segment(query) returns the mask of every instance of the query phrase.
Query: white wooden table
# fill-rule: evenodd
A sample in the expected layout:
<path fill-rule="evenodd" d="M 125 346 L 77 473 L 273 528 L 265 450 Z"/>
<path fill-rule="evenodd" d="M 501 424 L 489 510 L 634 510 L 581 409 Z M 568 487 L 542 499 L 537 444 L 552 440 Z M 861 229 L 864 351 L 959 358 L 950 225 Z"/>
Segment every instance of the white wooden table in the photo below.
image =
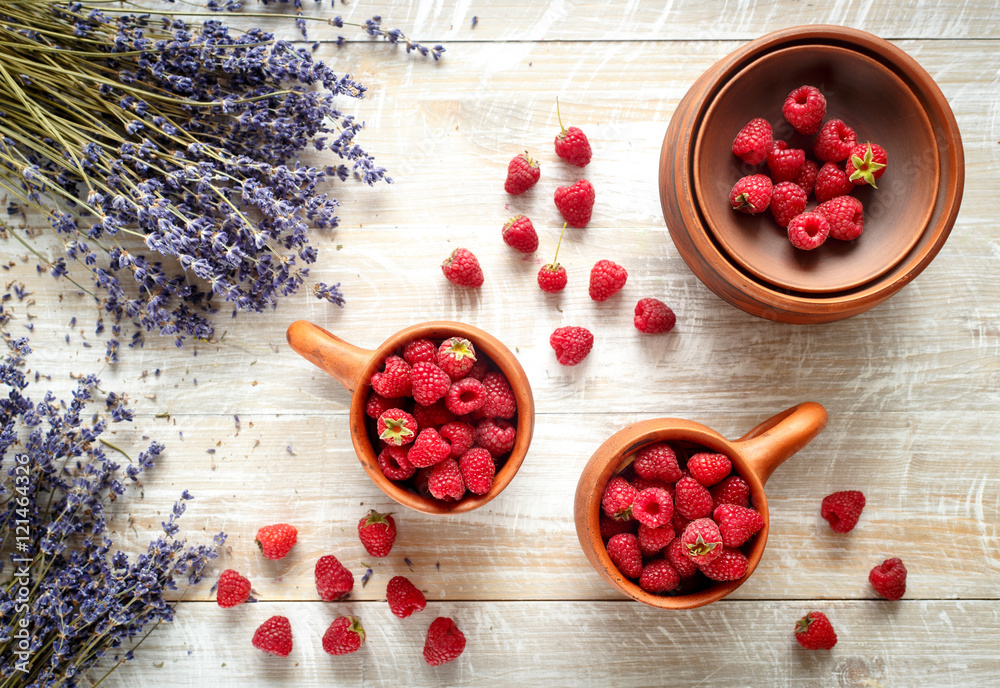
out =
<path fill-rule="evenodd" d="M 54 390 L 70 389 L 70 373 L 103 369 L 104 389 L 128 391 L 137 412 L 133 430 L 118 433 L 121 446 L 139 448 L 143 434 L 168 444 L 164 458 L 115 519 L 121 540 L 137 547 L 148 541 L 183 488 L 196 495 L 181 523 L 188 539 L 206 541 L 220 529 L 230 536 L 214 571 L 235 567 L 251 579 L 261 601 L 222 611 L 205 584 L 185 593 L 174 624 L 159 628 L 104 685 L 625 686 L 995 686 L 1000 679 L 1000 471 L 998 467 L 1000 370 L 1000 237 L 995 200 L 1000 189 L 1000 28 L 994 2 L 836 2 L 817 6 L 791 2 L 530 2 L 428 0 L 338 5 L 336 11 L 357 22 L 375 13 L 421 42 L 446 44 L 446 57 L 436 65 L 346 31 L 356 41 L 337 49 L 332 28 L 312 27 L 319 55 L 371 87 L 366 102 L 344 104 L 369 123 L 360 140 L 395 177 L 393 186 L 332 185 L 343 204 L 340 229 L 318 235 L 317 279 L 342 283 L 348 303 L 343 310 L 302 295 L 287 299 L 272 314 L 220 318 L 217 341 L 179 348 L 154 336 L 105 368 L 94 306 L 20 260 L 10 272 L 35 294 L 32 368 L 51 374 Z M 967 165 L 964 205 L 947 245 L 920 278 L 883 305 L 847 321 L 804 328 L 757 319 L 722 302 L 693 276 L 671 243 L 658 206 L 657 165 L 662 136 L 675 106 L 692 82 L 717 59 L 763 32 L 800 23 L 844 23 L 890 39 L 917 59 L 949 97 L 963 134 Z M 662 416 L 689 417 L 734 438 L 777 411 L 807 399 L 823 403 L 831 415 L 827 430 L 777 471 L 767 485 L 772 522 L 768 549 L 755 575 L 730 598 L 691 613 L 661 612 L 621 598 L 600 579 L 581 554 L 572 519 L 572 498 L 581 467 L 604 439 L 631 421 Z M 405 324 L 450 318 L 482 326 L 516 351 L 532 382 L 537 408 L 535 439 L 517 478 L 501 496 L 479 511 L 445 519 L 394 508 L 400 534 L 390 557 L 372 561 L 358 541 L 354 524 L 369 508 L 394 509 L 360 469 L 347 432 L 348 393 L 286 346 L 283 330 L 298 317 L 312 320 L 353 343 L 372 348 Z M 560 255 L 571 283 L 559 298 L 540 293 L 533 275 L 553 252 L 561 223 L 550 199 L 553 189 L 581 175 L 553 155 L 557 95 L 565 122 L 583 127 L 594 146 L 594 160 L 584 173 L 598 191 L 590 228 L 566 236 Z M 434 669 L 420 657 L 426 627 L 439 614 L 453 617 L 469 641 L 463 657 Z M 858 527 L 846 537 L 833 534 L 818 514 L 821 497 L 840 489 L 862 489 L 869 500 Z M 313 585 L 313 563 L 327 552 L 337 555 L 359 579 L 348 602 L 321 603 Z M 366 647 L 350 657 L 327 657 L 318 641 L 332 618 L 359 615 L 369 633 Z M 554 359 L 547 336 L 560 325 L 585 325 L 597 341 L 585 365 L 564 369 Z M 805 652 L 793 641 L 793 622 L 811 609 L 827 612 L 840 637 L 832 652 Z M 894 604 L 877 599 L 866 580 L 869 569 L 888 556 L 901 556 L 910 571 L 906 598 Z M 256 651 L 249 642 L 256 625 L 275 613 L 291 618 L 296 649 L 284 660 Z M 446 283 L 438 264 L 459 245 L 470 248 L 484 265 L 486 284 L 473 293 Z M 387 579 L 402 572 L 427 593 L 428 609 L 404 621 L 392 617 L 383 598 Z M 526 147 L 542 161 L 542 181 L 532 193 L 513 199 L 501 190 L 506 162 Z M 622 294 L 598 305 L 586 295 L 587 273 L 600 257 L 624 264 L 631 276 Z M 672 305 L 679 323 L 669 335 L 641 336 L 632 326 L 631 308 L 647 295 Z M 265 561 L 252 542 L 258 526 L 285 521 L 299 526 L 299 542 L 286 560 Z M 502 222 L 517 212 L 527 212 L 542 235 L 539 253 L 524 260 L 500 241 Z M 273 20 L 252 20 L 294 37 L 293 29 Z M 362 589 L 363 562 L 375 573 Z"/>

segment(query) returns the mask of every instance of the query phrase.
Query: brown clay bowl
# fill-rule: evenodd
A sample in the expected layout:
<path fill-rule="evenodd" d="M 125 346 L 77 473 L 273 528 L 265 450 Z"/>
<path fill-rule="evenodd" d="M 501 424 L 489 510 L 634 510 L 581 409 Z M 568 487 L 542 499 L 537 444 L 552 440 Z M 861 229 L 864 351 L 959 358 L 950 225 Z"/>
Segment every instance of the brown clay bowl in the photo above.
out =
<path fill-rule="evenodd" d="M 964 184 L 964 155 L 960 133 L 948 103 L 931 77 L 906 52 L 871 34 L 847 27 L 815 25 L 779 30 L 747 44 L 720 60 L 696 81 L 678 105 L 668 127 L 661 152 L 659 184 L 662 209 L 670 234 L 679 252 L 696 276 L 720 297 L 748 313 L 773 320 L 795 323 L 829 322 L 856 315 L 884 302 L 918 275 L 938 253 L 950 233 L 960 206 Z M 866 69 L 886 70 L 880 77 L 886 88 L 898 89 L 900 82 L 908 91 L 893 108 L 918 106 L 917 112 L 909 111 L 899 127 L 913 128 L 922 138 L 930 125 L 932 153 L 908 161 L 890 151 L 890 170 L 899 182 L 936 175 L 936 183 L 923 179 L 921 188 L 936 188 L 929 214 L 922 203 L 902 229 L 895 227 L 893 218 L 868 215 L 865 232 L 856 246 L 833 247 L 826 253 L 845 267 L 850 266 L 853 276 L 843 279 L 818 266 L 827 255 L 788 257 L 768 255 L 769 265 L 747 253 L 731 248 L 738 234 L 719 230 L 709 218 L 701 197 L 713 195 L 720 180 L 699 178 L 712 156 L 706 137 L 699 166 L 696 162 L 696 148 L 704 129 L 715 126 L 708 115 L 721 116 L 725 108 L 716 100 L 736 97 L 743 87 L 733 82 L 741 73 L 755 74 L 752 65 L 774 53 L 798 47 L 797 58 L 806 69 L 810 46 L 830 55 L 832 47 L 866 57 L 851 62 Z M 869 211 L 889 212 L 882 204 L 895 205 L 904 193 L 886 175 L 881 189 L 871 192 Z M 728 152 L 735 132 L 759 110 L 751 104 L 740 104 L 739 124 L 718 143 Z M 886 122 L 887 113 L 878 111 L 851 116 L 849 123 L 865 136 L 874 117 Z M 892 225 L 897 235 L 910 237 L 871 251 L 882 227 Z M 732 160 L 717 170 L 731 189 Z M 809 68 L 814 78 L 824 78 L 822 63 L 816 59 Z M 827 280 L 832 288 L 824 291 L 808 278 L 818 270 L 818 279 Z M 827 101 L 832 113 L 840 114 L 838 99 L 833 93 Z M 775 227 L 773 240 L 787 242 Z M 760 108 L 775 107 L 770 95 Z M 787 84 L 783 83 L 773 88 L 780 94 Z"/>
<path fill-rule="evenodd" d="M 577 534 L 585 555 L 600 575 L 616 590 L 640 602 L 663 609 L 691 609 L 719 600 L 732 592 L 745 582 L 754 571 L 763 553 L 769 529 L 769 515 L 764 485 L 775 468 L 804 447 L 823 430 L 827 422 L 827 413 L 823 406 L 813 402 L 804 402 L 764 421 L 738 440 L 731 441 L 704 425 L 683 419 L 665 418 L 642 421 L 629 426 L 613 435 L 599 447 L 583 470 L 575 493 L 574 512 Z M 764 526 L 749 542 L 747 573 L 739 580 L 716 583 L 700 591 L 683 595 L 665 596 L 648 593 L 622 574 L 612 562 L 601 537 L 599 523 L 603 490 L 611 476 L 629 464 L 637 451 L 656 442 L 688 443 L 726 454 L 732 460 L 734 470 L 750 484 L 752 505 L 763 517 Z"/>
<path fill-rule="evenodd" d="M 338 380 L 352 395 L 349 417 L 350 434 L 359 461 L 374 483 L 388 496 L 400 504 L 425 513 L 436 514 L 459 513 L 473 510 L 489 502 L 505 489 L 521 466 L 531 441 L 534 424 L 534 402 L 529 382 L 523 368 L 509 349 L 493 336 L 480 329 L 463 323 L 440 321 L 427 322 L 405 328 L 390 337 L 375 350 L 360 348 L 307 321 L 300 320 L 291 324 L 285 334 L 293 350 Z M 457 335 L 471 340 L 476 348 L 494 362 L 510 383 L 517 405 L 516 442 L 504 465 L 498 470 L 491 488 L 485 495 L 468 494 L 457 502 L 449 503 L 421 496 L 386 478 L 378 465 L 377 454 L 369 436 L 365 408 L 371 376 L 380 369 L 385 358 L 405 344 L 418 338 L 442 339 Z"/>

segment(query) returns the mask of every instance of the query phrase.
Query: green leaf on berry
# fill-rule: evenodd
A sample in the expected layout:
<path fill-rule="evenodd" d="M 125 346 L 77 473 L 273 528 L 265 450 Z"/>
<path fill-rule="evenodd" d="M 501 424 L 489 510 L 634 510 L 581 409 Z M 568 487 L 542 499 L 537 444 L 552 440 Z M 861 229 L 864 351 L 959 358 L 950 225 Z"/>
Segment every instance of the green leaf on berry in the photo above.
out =
<path fill-rule="evenodd" d="M 853 154 L 850 161 L 856 170 L 848 177 L 852 181 L 862 179 L 873 187 L 877 189 L 876 181 L 873 174 L 887 165 L 874 161 L 871 144 L 869 144 L 863 158 Z"/>

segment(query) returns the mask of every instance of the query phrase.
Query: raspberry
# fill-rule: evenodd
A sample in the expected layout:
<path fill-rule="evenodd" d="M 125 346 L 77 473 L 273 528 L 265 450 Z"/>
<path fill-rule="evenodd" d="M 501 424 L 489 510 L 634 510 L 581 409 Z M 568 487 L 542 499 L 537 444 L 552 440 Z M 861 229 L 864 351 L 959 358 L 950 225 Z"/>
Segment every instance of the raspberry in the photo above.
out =
<path fill-rule="evenodd" d="M 671 331 L 676 323 L 676 317 L 674 313 L 666 304 L 654 298 L 647 297 L 639 300 L 634 309 L 634 326 L 641 332 L 649 334 L 663 333 Z"/>
<path fill-rule="evenodd" d="M 771 197 L 770 210 L 779 227 L 786 228 L 792 219 L 804 212 L 807 204 L 807 195 L 798 184 L 791 182 L 782 182 L 774 186 Z"/>
<path fill-rule="evenodd" d="M 382 514 L 373 509 L 368 514 L 360 519 L 357 527 L 359 538 L 366 551 L 370 556 L 378 558 L 385 557 L 390 553 L 396 537 L 396 527 L 395 522 L 391 514 Z"/>
<path fill-rule="evenodd" d="M 217 602 L 220 607 L 229 608 L 243 603 L 249 598 L 251 590 L 251 584 L 249 580 L 233 569 L 226 569 L 221 573 L 217 586 Z"/>
<path fill-rule="evenodd" d="M 378 394 L 386 398 L 396 398 L 412 395 L 412 384 L 410 367 L 400 356 L 390 356 L 384 362 L 384 370 L 373 375 L 371 381 L 371 385 Z"/>
<path fill-rule="evenodd" d="M 682 515 L 677 509 L 677 501 L 675 496 L 675 509 L 671 524 L 676 533 L 681 534 L 691 522 L 692 520 Z"/>
<path fill-rule="evenodd" d="M 652 480 L 661 480 L 672 484 L 684 476 L 678 465 L 676 454 L 671 446 L 662 442 L 648 446 L 639 452 L 633 463 L 633 467 L 639 476 Z"/>
<path fill-rule="evenodd" d="M 692 561 L 686 553 L 687 548 L 683 544 L 680 537 L 676 537 L 666 546 L 665 557 L 683 579 L 695 575 L 698 571 L 698 567 L 696 563 Z"/>
<path fill-rule="evenodd" d="M 397 481 L 409 479 L 414 473 L 416 469 L 409 461 L 407 457 L 407 449 L 390 445 L 387 445 L 380 453 L 377 460 L 380 469 L 385 476 L 391 480 Z"/>
<path fill-rule="evenodd" d="M 283 658 L 289 655 L 293 647 L 291 627 L 287 617 L 281 616 L 272 616 L 260 625 L 256 630 L 252 639 L 252 645 L 256 648 Z"/>
<path fill-rule="evenodd" d="M 795 631 L 795 637 L 798 643 L 805 649 L 832 649 L 838 640 L 832 625 L 826 615 L 820 612 L 809 612 L 803 618 L 796 622 Z"/>
<path fill-rule="evenodd" d="M 422 406 L 429 406 L 445 396 L 451 384 L 451 379 L 447 373 L 434 363 L 421 361 L 414 364 L 411 369 L 412 391 L 415 402 Z"/>
<path fill-rule="evenodd" d="M 489 366 L 486 360 L 477 360 L 466 376 L 481 381 L 482 381 L 489 370 Z"/>
<path fill-rule="evenodd" d="M 702 486 L 694 477 L 683 477 L 675 484 L 675 510 L 686 518 L 693 520 L 702 518 L 710 514 L 712 506 L 712 498 L 706 487 Z"/>
<path fill-rule="evenodd" d="M 452 337 L 445 340 L 438 349 L 436 361 L 438 366 L 453 380 L 461 379 L 466 376 L 475 364 L 477 360 L 475 348 L 470 340 L 459 337 Z"/>
<path fill-rule="evenodd" d="M 710 493 L 713 500 L 713 510 L 723 504 L 733 504 L 738 506 L 749 507 L 750 487 L 740 476 L 732 475 L 710 489 Z"/>
<path fill-rule="evenodd" d="M 458 460 L 458 464 L 462 479 L 466 488 L 475 494 L 480 495 L 486 494 L 492 486 L 495 474 L 495 464 L 490 452 L 480 447 L 474 447 L 461 456 Z"/>
<path fill-rule="evenodd" d="M 807 197 L 813 194 L 816 181 L 818 175 L 819 167 L 815 161 L 806 159 L 798 175 L 793 181 L 805 192 Z"/>
<path fill-rule="evenodd" d="M 513 195 L 518 195 L 525 192 L 536 184 L 540 177 L 540 167 L 537 161 L 533 159 L 526 152 L 515 157 L 508 163 L 507 175 L 504 186 L 506 192 Z"/>
<path fill-rule="evenodd" d="M 600 533 L 603 540 L 608 540 L 613 536 L 622 533 L 632 532 L 637 522 L 633 520 L 628 520 L 622 521 L 609 517 L 602 512 L 599 517 Z"/>
<path fill-rule="evenodd" d="M 497 458 L 511 451 L 514 445 L 516 437 L 516 431 L 513 425 L 501 419 L 486 418 L 479 422 L 476 428 L 476 434 L 475 445 L 488 451 L 491 457 Z"/>
<path fill-rule="evenodd" d="M 417 435 L 418 425 L 413 416 L 400 409 L 393 408 L 388 410 L 379 417 L 377 423 L 377 433 L 380 439 L 391 445 L 402 446 L 413 442 Z"/>
<path fill-rule="evenodd" d="M 486 417 L 508 419 L 512 418 L 517 410 L 516 401 L 512 390 L 506 378 L 503 374 L 495 372 L 485 374 L 482 384 L 485 391 L 486 399 L 481 408 Z"/>
<path fill-rule="evenodd" d="M 732 190 L 729 197 L 731 205 L 734 209 L 747 214 L 756 214 L 764 211 L 769 206 L 772 190 L 772 181 L 768 176 L 761 174 L 756 174 L 743 177 L 737 181 Z"/>
<path fill-rule="evenodd" d="M 863 232 L 864 218 L 862 202 L 854 197 L 845 195 L 834 198 L 820 204 L 814 211 L 821 214 L 828 220 L 830 227 L 829 236 L 837 240 L 849 241 L 857 238 Z"/>
<path fill-rule="evenodd" d="M 439 400 L 428 406 L 415 405 L 412 414 L 417 422 L 418 427 L 423 428 L 440 426 L 455 420 L 455 415 L 446 407 L 446 398 Z"/>
<path fill-rule="evenodd" d="M 603 302 L 622 289 L 626 282 L 628 275 L 627 271 L 622 267 L 609 260 L 599 260 L 592 269 L 590 275 L 589 294 L 592 300 L 599 302 Z"/>
<path fill-rule="evenodd" d="M 424 428 L 419 433 L 407 455 L 407 459 L 412 467 L 419 468 L 436 465 L 450 456 L 452 446 L 433 428 Z"/>
<path fill-rule="evenodd" d="M 877 189 L 876 181 L 884 174 L 887 164 L 887 152 L 879 145 L 867 143 L 853 147 L 845 164 L 845 173 L 853 185 L 860 185 L 868 184 Z"/>
<path fill-rule="evenodd" d="M 670 493 L 660 488 L 649 488 L 638 492 L 633 501 L 632 508 L 633 517 L 641 523 L 651 528 L 658 528 L 668 525 L 672 519 L 674 508 Z"/>
<path fill-rule="evenodd" d="M 429 479 L 434 467 L 432 466 L 417 469 L 413 479 L 413 488 L 418 494 L 425 498 L 431 498 L 434 496 L 430 493 L 429 486 Z"/>
<path fill-rule="evenodd" d="M 637 534 L 637 538 L 640 550 L 644 556 L 652 556 L 663 550 L 675 538 L 675 533 L 672 527 L 669 523 L 661 527 L 651 527 L 643 523 L 640 523 Z"/>
<path fill-rule="evenodd" d="M 445 617 L 438 617 L 433 621 L 428 630 L 423 651 L 423 655 L 428 665 L 436 666 L 453 661 L 464 651 L 466 644 L 465 636 L 457 627 L 452 619 Z"/>
<path fill-rule="evenodd" d="M 557 260 L 561 242 L 567 225 L 564 221 L 554 258 L 552 262 L 544 265 L 540 268 L 537 277 L 537 281 L 540 288 L 547 293 L 556 293 L 564 289 L 567 283 L 567 273 L 564 267 L 559 264 Z"/>
<path fill-rule="evenodd" d="M 730 459 L 723 454 L 717 453 L 702 452 L 692 455 L 689 459 L 686 466 L 692 477 L 706 488 L 719 482 L 730 474 L 732 467 Z"/>
<path fill-rule="evenodd" d="M 722 547 L 720 555 L 709 562 L 699 566 L 699 570 L 707 577 L 715 581 L 726 581 L 737 580 L 746 574 L 748 567 L 748 561 L 746 557 L 740 550 Z"/>
<path fill-rule="evenodd" d="M 382 396 L 373 390 L 370 394 L 366 402 L 366 415 L 375 420 L 387 410 L 396 407 L 396 403 L 392 400 Z"/>
<path fill-rule="evenodd" d="M 639 580 L 639 585 L 643 590 L 656 594 L 666 593 L 676 588 L 680 581 L 680 575 L 666 559 L 658 559 L 647 564 L 642 570 Z"/>
<path fill-rule="evenodd" d="M 476 438 L 476 428 L 470 424 L 462 422 L 454 421 L 442 426 L 439 431 L 440 436 L 451 445 L 450 457 L 454 458 L 458 458 L 472 447 Z"/>
<path fill-rule="evenodd" d="M 781 140 L 777 140 L 772 143 L 772 147 L 767 156 L 767 163 L 771 176 L 772 181 L 776 183 L 794 180 L 800 173 L 804 164 L 805 158 L 805 150 L 788 148 L 787 143 Z"/>
<path fill-rule="evenodd" d="M 593 335 L 586 329 L 582 327 L 558 327 L 550 336 L 549 342 L 554 351 L 558 361 L 561 365 L 573 366 L 582 362 L 592 349 L 594 341 Z"/>
<path fill-rule="evenodd" d="M 732 147 L 732 152 L 744 162 L 751 165 L 757 165 L 763 162 L 766 158 L 772 142 L 772 128 L 769 122 L 762 118 L 755 118 L 742 128 L 735 138 Z"/>
<path fill-rule="evenodd" d="M 291 525 L 282 523 L 261 528 L 257 531 L 255 542 L 265 558 L 275 560 L 283 558 L 297 542 L 297 529 Z"/>
<path fill-rule="evenodd" d="M 632 505 L 638 492 L 633 486 L 620 476 L 615 475 L 611 477 L 602 494 L 602 507 L 605 514 L 610 517 L 619 520 L 628 520 L 632 518 Z"/>
<path fill-rule="evenodd" d="M 423 593 L 404 576 L 394 576 L 388 583 L 386 591 L 387 602 L 393 615 L 399 618 L 406 618 L 417 612 L 422 611 L 426 606 L 426 599 Z"/>
<path fill-rule="evenodd" d="M 847 194 L 852 190 L 854 186 L 845 173 L 835 163 L 827 162 L 822 165 L 818 172 L 814 187 L 814 194 L 817 202 L 822 203 L 835 197 Z"/>
<path fill-rule="evenodd" d="M 627 479 L 639 491 L 646 489 L 653 488 L 664 489 L 670 496 L 673 501 L 674 486 L 661 480 L 651 480 L 638 475 L 637 475 Z"/>
<path fill-rule="evenodd" d="M 878 594 L 888 600 L 893 601 L 900 599 L 905 594 L 907 569 L 899 558 L 891 558 L 884 561 L 870 571 L 869 582 Z"/>
<path fill-rule="evenodd" d="M 845 533 L 851 531 L 857 523 L 865 504 L 865 497 L 861 491 L 840 491 L 829 495 L 822 500 L 821 509 L 821 516 L 828 521 L 832 530 L 838 533 Z"/>
<path fill-rule="evenodd" d="M 839 162 L 848 158 L 852 150 L 857 143 L 857 137 L 855 131 L 839 119 L 832 119 L 823 124 L 814 143 L 814 153 L 819 160 L 825 162 Z"/>
<path fill-rule="evenodd" d="M 622 574 L 633 579 L 638 578 L 642 572 L 642 557 L 636 535 L 628 532 L 610 537 L 606 547 L 609 557 Z"/>
<path fill-rule="evenodd" d="M 324 634 L 322 640 L 323 651 L 331 655 L 343 655 L 352 653 L 358 650 L 365 641 L 365 632 L 359 620 L 355 617 L 339 617 L 333 621 Z"/>
<path fill-rule="evenodd" d="M 557 98 L 557 114 L 561 131 L 556 136 L 554 142 L 554 148 L 557 155 L 568 162 L 581 168 L 586 166 L 591 161 L 592 150 L 586 135 L 577 127 L 565 128 L 562 123 Z"/>
<path fill-rule="evenodd" d="M 439 500 L 454 501 L 461 499 L 465 492 L 465 484 L 458 463 L 453 459 L 447 458 L 434 466 L 428 479 L 428 488 L 432 496 Z"/>
<path fill-rule="evenodd" d="M 579 180 L 571 186 L 557 188 L 554 195 L 555 204 L 566 222 L 571 226 L 579 228 L 585 228 L 590 221 L 595 200 L 595 190 L 588 180 Z"/>
<path fill-rule="evenodd" d="M 722 536 L 716 523 L 711 518 L 700 518 L 689 523 L 679 538 L 683 546 L 682 550 L 689 558 L 693 562 L 700 567 L 720 556 L 723 550 Z"/>
<path fill-rule="evenodd" d="M 789 240 L 797 248 L 803 250 L 812 250 L 823 244 L 829 235 L 830 227 L 829 222 L 822 214 L 815 212 L 806 212 L 797 216 L 790 221 L 787 228 Z"/>
<path fill-rule="evenodd" d="M 445 398 L 445 402 L 448 410 L 458 416 L 462 416 L 482 408 L 486 401 L 486 391 L 482 382 L 470 377 L 466 377 L 452 383 Z"/>
<path fill-rule="evenodd" d="M 353 588 L 354 581 L 353 574 L 340 563 L 334 555 L 325 555 L 317 561 L 314 572 L 316 588 L 322 600 L 329 602 L 343 598 L 348 595 Z"/>
<path fill-rule="evenodd" d="M 412 341 L 404 347 L 402 355 L 403 359 L 411 366 L 419 361 L 423 361 L 433 363 L 437 361 L 437 346 L 429 339 L 423 338 Z"/>
<path fill-rule="evenodd" d="M 442 270 L 447 279 L 455 285 L 470 288 L 479 288 L 484 282 L 484 274 L 475 256 L 468 250 L 464 248 L 457 248 L 442 264 Z"/>
<path fill-rule="evenodd" d="M 788 95 L 782 108 L 782 113 L 787 121 L 801 134 L 810 135 L 816 134 L 819 130 L 826 113 L 826 100 L 822 93 L 814 86 L 804 85 L 795 89 Z"/>
<path fill-rule="evenodd" d="M 722 538 L 723 544 L 728 547 L 740 547 L 745 543 L 765 525 L 762 516 L 755 510 L 745 507 L 729 504 L 723 504 L 714 508 L 712 516 L 718 525 Z"/>

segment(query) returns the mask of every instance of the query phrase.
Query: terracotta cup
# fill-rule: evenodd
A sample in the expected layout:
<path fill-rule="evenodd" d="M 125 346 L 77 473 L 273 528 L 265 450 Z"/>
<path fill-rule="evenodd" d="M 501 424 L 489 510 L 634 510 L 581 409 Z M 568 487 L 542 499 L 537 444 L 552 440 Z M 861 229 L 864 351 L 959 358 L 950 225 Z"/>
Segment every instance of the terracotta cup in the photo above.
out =
<path fill-rule="evenodd" d="M 769 515 L 764 483 L 780 464 L 804 447 L 823 430 L 827 422 L 827 413 L 824 407 L 814 402 L 804 402 L 761 423 L 738 440 L 731 441 L 704 425 L 683 419 L 665 418 L 642 421 L 622 429 L 601 445 L 584 468 L 577 487 L 574 506 L 576 530 L 585 555 L 600 575 L 614 588 L 638 601 L 664 609 L 691 609 L 719 600 L 740 586 L 754 571 L 763 553 L 769 529 Z M 764 526 L 749 542 L 747 573 L 739 580 L 716 583 L 698 592 L 673 596 L 663 596 L 646 592 L 635 582 L 622 575 L 610 559 L 600 534 L 599 522 L 603 490 L 612 475 L 626 467 L 640 449 L 657 442 L 667 442 L 680 447 L 700 446 L 726 455 L 732 460 L 733 468 L 750 485 L 752 505 L 763 517 Z"/>
<path fill-rule="evenodd" d="M 360 348 L 307 321 L 300 320 L 290 324 L 286 334 L 289 345 L 302 356 L 338 380 L 352 395 L 349 417 L 350 434 L 357 456 L 368 475 L 383 492 L 400 504 L 422 512 L 434 514 L 460 513 L 476 509 L 493 499 L 510 483 L 524 459 L 532 437 L 534 422 L 534 404 L 530 385 L 523 369 L 511 351 L 496 338 L 482 330 L 463 323 L 440 321 L 427 322 L 406 327 L 390 337 L 375 350 Z M 384 359 L 409 342 L 418 338 L 444 339 L 452 336 L 462 336 L 472 341 L 477 351 L 486 355 L 507 378 L 514 394 L 517 406 L 516 441 L 508 458 L 496 475 L 491 489 L 484 495 L 467 494 L 462 500 L 450 503 L 424 497 L 386 478 L 378 466 L 377 455 L 370 438 L 365 408 L 370 388 L 369 382 L 373 374 L 381 370 Z"/>

